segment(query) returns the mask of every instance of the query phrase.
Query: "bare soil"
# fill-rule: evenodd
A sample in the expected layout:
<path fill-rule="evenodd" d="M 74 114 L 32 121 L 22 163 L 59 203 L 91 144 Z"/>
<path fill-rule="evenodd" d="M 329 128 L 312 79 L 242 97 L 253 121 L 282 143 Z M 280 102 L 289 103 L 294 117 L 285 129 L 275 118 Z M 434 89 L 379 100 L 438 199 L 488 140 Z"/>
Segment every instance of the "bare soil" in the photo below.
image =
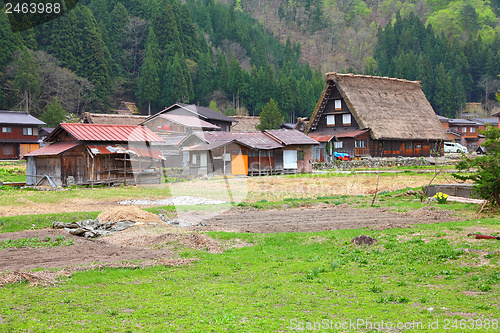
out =
<path fill-rule="evenodd" d="M 181 247 L 187 247 L 204 250 L 213 253 L 219 253 L 230 247 L 239 247 L 249 245 L 238 241 L 228 244 L 221 243 L 196 231 L 223 231 L 264 233 L 287 232 L 306 232 L 369 227 L 375 229 L 406 227 L 412 224 L 451 221 L 460 219 L 449 212 L 425 208 L 405 213 L 394 212 L 387 209 L 355 209 L 340 205 L 335 207 L 320 207 L 297 209 L 273 210 L 234 210 L 222 215 L 203 221 L 204 226 L 188 227 L 175 227 L 163 225 L 139 225 L 100 239 L 92 240 L 71 235 L 63 230 L 44 229 L 0 234 L 0 240 L 34 237 L 42 238 L 60 235 L 74 238 L 74 245 L 50 248 L 29 248 L 0 250 L 0 272 L 9 271 L 21 271 L 40 268 L 59 268 L 100 263 L 123 263 L 134 260 L 140 261 L 174 259 L 179 258 L 174 249 Z"/>
<path fill-rule="evenodd" d="M 248 210 L 232 211 L 202 222 L 207 226 L 198 226 L 193 228 L 202 231 L 223 231 L 264 233 L 287 232 L 310 232 L 343 229 L 354 229 L 368 227 L 374 229 L 400 228 L 413 224 L 433 223 L 459 220 L 459 218 L 449 211 L 431 210 L 427 207 L 404 213 L 392 211 L 388 208 L 368 209 L 358 209 L 348 208 L 345 204 L 334 207 L 321 207 L 298 209 L 274 210 Z"/>

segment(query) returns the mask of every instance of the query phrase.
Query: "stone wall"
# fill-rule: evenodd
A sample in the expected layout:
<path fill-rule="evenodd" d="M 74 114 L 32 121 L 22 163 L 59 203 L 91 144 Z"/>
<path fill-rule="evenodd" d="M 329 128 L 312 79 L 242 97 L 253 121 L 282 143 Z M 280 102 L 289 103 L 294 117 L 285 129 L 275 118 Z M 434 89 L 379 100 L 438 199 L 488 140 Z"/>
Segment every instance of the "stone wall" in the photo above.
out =
<path fill-rule="evenodd" d="M 413 157 L 392 157 L 390 158 L 373 158 L 357 159 L 350 161 L 342 161 L 338 160 L 330 162 L 318 163 L 313 163 L 313 170 L 324 170 L 335 169 L 346 170 L 360 168 L 376 168 L 380 167 L 384 168 L 388 167 L 409 166 L 433 166 L 436 162 L 435 158 Z M 438 164 L 455 164 L 457 161 L 450 160 L 448 161 L 439 161 Z"/>

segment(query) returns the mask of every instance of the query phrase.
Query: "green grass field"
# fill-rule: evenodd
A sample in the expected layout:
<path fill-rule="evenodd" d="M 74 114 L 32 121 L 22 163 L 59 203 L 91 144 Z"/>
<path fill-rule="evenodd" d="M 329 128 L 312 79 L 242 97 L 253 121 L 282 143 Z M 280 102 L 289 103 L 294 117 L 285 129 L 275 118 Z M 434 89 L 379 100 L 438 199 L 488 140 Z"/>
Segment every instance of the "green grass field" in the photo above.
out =
<path fill-rule="evenodd" d="M 230 249 L 219 255 L 187 249 L 180 251 L 182 257 L 200 259 L 190 266 L 137 269 L 107 269 L 75 273 L 72 277 L 62 279 L 56 287 L 29 287 L 25 284 L 8 285 L 1 290 L 0 311 L 2 331 L 38 331 L 155 332 L 289 332 L 308 323 L 320 322 L 331 325 L 352 320 L 368 320 L 372 322 L 421 323 L 425 326 L 439 321 L 439 329 L 431 331 L 442 332 L 447 322 L 451 332 L 474 332 L 478 329 L 452 328 L 455 319 L 474 319 L 469 325 L 493 325 L 498 318 L 500 275 L 497 269 L 500 255 L 486 253 L 500 250 L 500 241 L 472 240 L 464 235 L 468 228 L 478 225 L 478 220 L 379 231 L 359 230 L 345 230 L 311 233 L 253 234 L 209 233 L 213 238 L 225 240 L 238 238 L 252 245 L 248 247 Z M 378 239 L 378 244 L 370 247 L 357 247 L 350 244 L 351 238 L 365 233 Z M 481 220 L 479 225 L 500 231 L 499 220 Z M 343 330 L 345 332 L 371 331 L 357 328 Z M 404 332 L 422 332 L 418 327 Z M 478 250 L 469 254 L 466 249 Z"/>

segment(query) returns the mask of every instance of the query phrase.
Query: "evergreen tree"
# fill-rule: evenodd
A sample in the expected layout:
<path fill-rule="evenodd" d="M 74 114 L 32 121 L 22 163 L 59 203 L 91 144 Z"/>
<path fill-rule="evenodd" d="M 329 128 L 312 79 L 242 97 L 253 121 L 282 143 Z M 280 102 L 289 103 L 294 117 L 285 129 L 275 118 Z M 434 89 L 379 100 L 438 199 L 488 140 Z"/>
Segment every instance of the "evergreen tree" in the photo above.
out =
<path fill-rule="evenodd" d="M 171 105 L 177 102 L 189 102 L 190 95 L 189 86 L 187 79 L 184 75 L 181 62 L 181 58 L 177 52 L 172 61 L 166 66 L 165 71 L 162 88 L 161 96 L 161 100 L 164 105 L 167 106 Z"/>
<path fill-rule="evenodd" d="M 199 44 L 197 36 L 197 32 L 195 27 L 191 19 L 191 16 L 188 8 L 186 4 L 183 4 L 180 11 L 179 30 L 180 37 L 184 52 L 185 57 L 189 59 L 197 59 L 199 54 Z"/>
<path fill-rule="evenodd" d="M 32 95 L 40 92 L 40 88 L 39 84 L 40 78 L 36 70 L 36 65 L 33 59 L 29 50 L 25 47 L 23 47 L 18 64 L 17 72 L 14 79 L 14 87 L 24 94 L 24 98 L 25 108 L 26 112 L 29 112 L 29 102 L 31 98 L 32 100 Z"/>
<path fill-rule="evenodd" d="M 141 103 L 147 103 L 148 107 L 148 115 L 152 114 L 151 113 L 151 104 L 155 105 L 158 101 L 160 90 L 160 82 L 158 74 L 157 65 L 153 55 L 152 47 L 149 45 L 146 52 L 146 56 L 142 65 L 139 83 L 139 99 Z"/>
<path fill-rule="evenodd" d="M 154 14 L 152 20 L 152 25 L 160 46 L 160 50 L 162 50 L 169 58 L 173 58 L 176 52 L 182 52 L 183 49 L 182 46 L 176 20 L 170 4 L 165 5 L 160 7 L 159 11 Z"/>
<path fill-rule="evenodd" d="M 0 72 L 2 72 L 5 65 L 6 65 L 12 60 L 12 56 L 15 50 L 20 47 L 21 43 L 20 39 L 18 34 L 14 34 L 11 29 L 7 16 L 4 11 L 0 10 L 0 64 Z"/>
<path fill-rule="evenodd" d="M 257 127 L 258 131 L 262 131 L 270 129 L 279 129 L 283 121 L 283 117 L 281 112 L 278 107 L 278 104 L 272 99 L 264 106 L 260 115 L 260 123 Z"/>
<path fill-rule="evenodd" d="M 47 124 L 48 127 L 55 127 L 65 120 L 66 112 L 62 107 L 56 96 L 52 101 L 52 102 L 46 105 L 42 114 L 41 119 L 43 121 Z"/>
<path fill-rule="evenodd" d="M 210 97 L 210 93 L 213 89 L 213 84 L 212 80 L 213 74 L 213 68 L 211 59 L 209 54 L 205 53 L 200 55 L 198 63 L 198 70 L 196 78 L 195 89 L 194 93 L 196 101 L 203 105 L 207 105 Z"/>

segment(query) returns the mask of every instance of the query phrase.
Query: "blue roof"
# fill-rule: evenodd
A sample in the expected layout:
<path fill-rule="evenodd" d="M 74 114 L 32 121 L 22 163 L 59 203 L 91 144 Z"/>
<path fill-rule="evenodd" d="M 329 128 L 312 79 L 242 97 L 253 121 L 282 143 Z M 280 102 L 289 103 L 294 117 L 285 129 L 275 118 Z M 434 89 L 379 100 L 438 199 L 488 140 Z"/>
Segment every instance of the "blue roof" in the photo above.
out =
<path fill-rule="evenodd" d="M 47 125 L 44 122 L 32 116 L 25 112 L 11 111 L 0 111 L 0 124 L 34 125 Z"/>

